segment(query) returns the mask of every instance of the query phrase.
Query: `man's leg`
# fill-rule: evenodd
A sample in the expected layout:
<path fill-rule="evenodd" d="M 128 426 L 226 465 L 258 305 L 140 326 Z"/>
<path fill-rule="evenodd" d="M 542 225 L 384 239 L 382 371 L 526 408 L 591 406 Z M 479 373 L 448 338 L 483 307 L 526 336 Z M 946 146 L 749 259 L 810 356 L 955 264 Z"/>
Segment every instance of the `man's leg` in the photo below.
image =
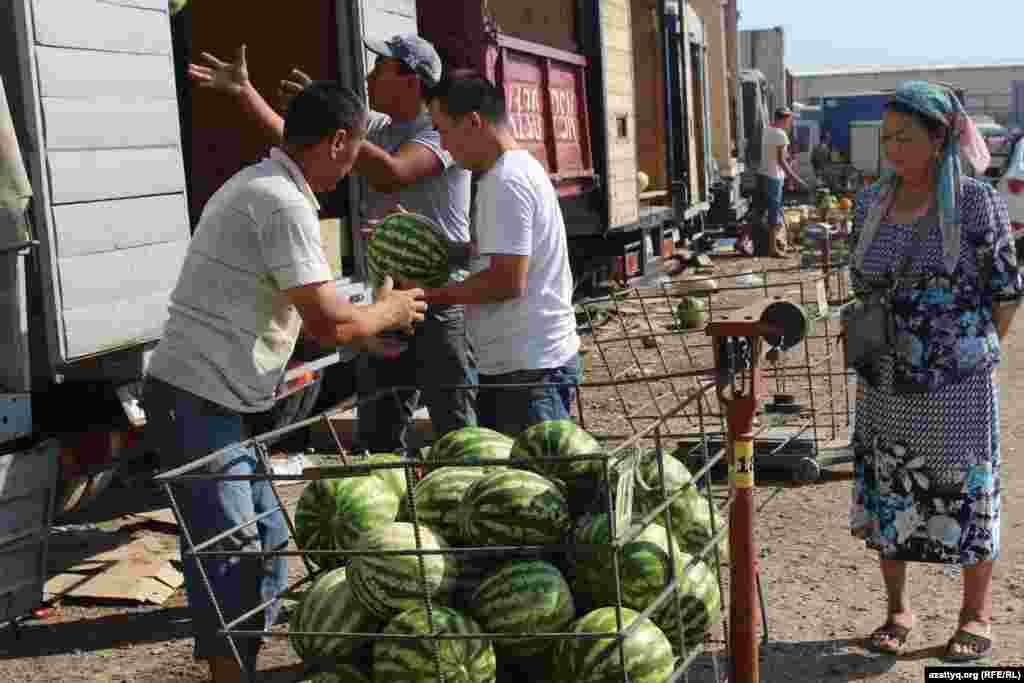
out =
<path fill-rule="evenodd" d="M 529 427 L 544 421 L 566 419 L 570 417 L 576 390 L 575 386 L 579 376 L 579 361 L 577 355 L 563 367 L 549 369 L 527 370 L 487 377 L 487 381 L 495 384 L 524 384 L 535 385 L 548 384 L 552 386 L 535 386 L 526 388 L 494 389 L 495 413 L 498 431 L 515 436 Z"/>
<path fill-rule="evenodd" d="M 394 387 L 409 387 L 415 385 L 416 369 L 416 349 L 418 337 L 408 337 L 409 348 L 396 359 L 383 359 L 364 352 L 357 361 L 357 384 L 359 403 L 357 410 L 357 440 L 359 448 L 372 452 L 395 452 L 403 448 L 407 427 L 416 407 L 413 392 L 386 393 L 376 400 L 370 400 L 377 392 Z"/>
<path fill-rule="evenodd" d="M 209 660 L 215 683 L 230 683 L 241 678 L 229 640 L 217 633 L 222 627 L 221 616 L 226 624 L 263 603 L 262 595 L 281 582 L 282 572 L 286 582 L 286 564 L 262 562 L 258 555 L 203 558 L 203 575 L 194 557 L 187 557 L 186 528 L 194 545 L 249 522 L 257 516 L 257 496 L 249 481 L 196 480 L 173 485 L 173 492 L 185 523 L 181 537 L 183 572 L 195 639 L 194 657 Z M 164 384 L 150 380 L 147 384 L 144 405 L 147 415 L 147 437 L 161 456 L 161 468 L 174 467 L 243 441 L 248 436 L 242 416 Z M 258 552 L 263 548 L 261 536 L 272 542 L 276 534 L 268 532 L 278 519 L 283 526 L 284 519 L 279 515 L 239 529 L 210 549 L 235 553 Z M 257 472 L 257 460 L 251 448 L 236 447 L 227 451 L 209 471 L 225 474 L 245 475 Z M 260 639 L 235 638 L 234 642 L 245 667 L 253 669 L 261 643 Z M 254 618 L 234 628 L 263 630 L 264 619 Z M 217 601 L 211 600 L 211 589 Z"/>
<path fill-rule="evenodd" d="M 423 393 L 422 398 L 429 411 L 432 424 L 438 438 L 452 431 L 477 424 L 476 405 L 476 391 L 467 389 L 457 390 L 439 388 L 444 386 L 477 384 L 478 378 L 471 350 L 466 334 L 463 307 L 440 307 L 428 314 L 428 320 L 417 329 L 415 350 L 417 371 L 416 380 Z"/>

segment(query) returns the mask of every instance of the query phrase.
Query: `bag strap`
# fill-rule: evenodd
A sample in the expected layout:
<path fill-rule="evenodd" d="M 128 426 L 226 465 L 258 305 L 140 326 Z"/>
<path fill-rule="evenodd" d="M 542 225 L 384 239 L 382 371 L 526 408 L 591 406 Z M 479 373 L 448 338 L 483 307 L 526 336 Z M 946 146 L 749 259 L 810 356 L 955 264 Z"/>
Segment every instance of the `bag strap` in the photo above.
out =
<path fill-rule="evenodd" d="M 905 249 L 898 262 L 895 276 L 894 285 L 904 279 L 908 274 L 913 261 L 920 252 L 928 236 L 933 217 L 938 217 L 934 207 L 928 211 L 926 215 L 919 218 L 915 221 L 915 228 L 912 238 L 912 243 Z"/>

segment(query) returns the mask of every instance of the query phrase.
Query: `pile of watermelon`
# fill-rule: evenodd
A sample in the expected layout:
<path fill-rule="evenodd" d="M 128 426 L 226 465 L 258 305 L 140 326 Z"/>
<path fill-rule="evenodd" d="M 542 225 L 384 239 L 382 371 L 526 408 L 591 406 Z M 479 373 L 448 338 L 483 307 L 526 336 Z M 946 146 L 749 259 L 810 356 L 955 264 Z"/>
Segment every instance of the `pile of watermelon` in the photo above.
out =
<path fill-rule="evenodd" d="M 636 470 L 633 503 L 634 523 L 670 494 L 684 490 L 671 507 L 671 533 L 663 515 L 617 551 L 613 548 L 606 498 L 593 497 L 597 487 L 615 502 L 615 480 L 603 483 L 602 444 L 570 419 L 538 424 L 513 437 L 482 428 L 464 428 L 436 440 L 420 467 L 376 469 L 346 478 L 310 482 L 296 510 L 296 540 L 322 570 L 292 614 L 290 640 L 297 654 L 323 672 L 317 680 L 487 683 L 498 680 L 504 671 L 527 675 L 528 680 L 588 682 L 619 680 L 658 683 L 668 680 L 678 658 L 701 646 L 722 612 L 716 562 L 693 559 L 710 537 L 710 515 L 685 466 L 672 456 L 644 456 Z M 623 658 L 614 639 L 573 639 L 542 634 L 599 634 L 619 631 L 616 603 L 621 595 L 623 628 L 633 622 L 669 589 L 673 575 L 679 587 L 623 641 Z M 376 454 L 368 461 L 379 464 L 404 462 L 398 455 Z M 613 570 L 615 552 L 619 553 L 619 582 Z"/>

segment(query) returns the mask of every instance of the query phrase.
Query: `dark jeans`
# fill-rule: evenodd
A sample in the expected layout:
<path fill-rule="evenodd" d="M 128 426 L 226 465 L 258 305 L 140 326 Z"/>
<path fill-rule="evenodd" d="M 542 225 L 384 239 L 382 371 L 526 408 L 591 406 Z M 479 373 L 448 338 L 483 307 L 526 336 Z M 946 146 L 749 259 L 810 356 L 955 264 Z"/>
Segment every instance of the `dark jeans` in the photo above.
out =
<path fill-rule="evenodd" d="M 569 418 L 576 393 L 576 388 L 580 375 L 580 358 L 577 354 L 570 363 L 562 367 L 550 369 L 524 370 L 498 375 L 480 375 L 480 391 L 477 403 L 477 411 L 480 425 L 514 437 L 529 427 L 544 421 Z M 488 389 L 488 385 L 515 384 L 542 384 L 549 383 L 557 386 L 510 389 L 500 388 Z"/>
<path fill-rule="evenodd" d="M 758 184 L 759 204 L 763 226 L 776 226 L 784 224 L 784 217 L 782 209 L 784 186 L 784 179 L 758 174 Z"/>
<path fill-rule="evenodd" d="M 250 435 L 245 416 L 150 377 L 144 388 L 143 405 L 147 417 L 146 436 L 148 447 L 159 455 L 161 470 L 177 467 L 247 439 Z M 182 482 L 172 486 L 193 545 L 280 508 L 270 481 L 219 481 L 210 479 Z M 288 574 L 287 557 L 265 558 L 259 556 L 202 558 L 214 595 L 227 623 L 280 594 L 287 586 Z M 186 547 L 183 533 L 179 531 L 185 583 L 195 640 L 194 656 L 199 659 L 232 655 L 227 639 L 216 632 L 222 627 L 195 559 L 183 557 Z M 228 552 L 285 550 L 289 539 L 287 522 L 280 512 L 240 529 L 209 549 Z M 209 465 L 205 471 L 231 475 L 248 475 L 266 472 L 253 448 L 235 447 Z M 234 629 L 268 630 L 275 621 L 281 604 L 277 601 L 263 612 Z M 253 667 L 262 639 L 238 637 L 234 641 L 247 667 Z"/>
<path fill-rule="evenodd" d="M 392 452 L 406 448 L 407 424 L 418 406 L 414 391 L 398 391 L 398 401 L 392 393 L 373 401 L 366 400 L 378 391 L 392 387 L 417 387 L 428 410 L 435 433 L 439 436 L 458 429 L 476 424 L 475 391 L 470 389 L 455 390 L 438 388 L 445 386 L 477 384 L 477 376 L 472 351 L 466 336 L 463 306 L 431 307 L 424 322 L 418 325 L 406 351 L 398 359 L 386 360 L 364 353 L 358 361 L 358 394 L 361 401 L 357 412 L 359 448 L 375 452 Z"/>

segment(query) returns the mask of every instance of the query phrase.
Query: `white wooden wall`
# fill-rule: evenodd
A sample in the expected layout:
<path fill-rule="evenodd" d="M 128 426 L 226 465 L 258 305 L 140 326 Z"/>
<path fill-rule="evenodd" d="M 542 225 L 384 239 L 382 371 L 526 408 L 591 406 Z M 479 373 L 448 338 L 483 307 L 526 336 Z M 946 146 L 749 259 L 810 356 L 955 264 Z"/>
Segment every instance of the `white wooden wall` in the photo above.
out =
<path fill-rule="evenodd" d="M 37 152 L 47 187 L 35 189 L 45 201 L 41 239 L 49 277 L 54 330 L 59 363 L 158 338 L 166 321 L 168 297 L 176 282 L 190 237 L 177 109 L 170 28 L 166 0 L 23 0 L 27 39 L 24 46 L 34 55 L 34 70 L 30 82 L 35 89 Z"/>

